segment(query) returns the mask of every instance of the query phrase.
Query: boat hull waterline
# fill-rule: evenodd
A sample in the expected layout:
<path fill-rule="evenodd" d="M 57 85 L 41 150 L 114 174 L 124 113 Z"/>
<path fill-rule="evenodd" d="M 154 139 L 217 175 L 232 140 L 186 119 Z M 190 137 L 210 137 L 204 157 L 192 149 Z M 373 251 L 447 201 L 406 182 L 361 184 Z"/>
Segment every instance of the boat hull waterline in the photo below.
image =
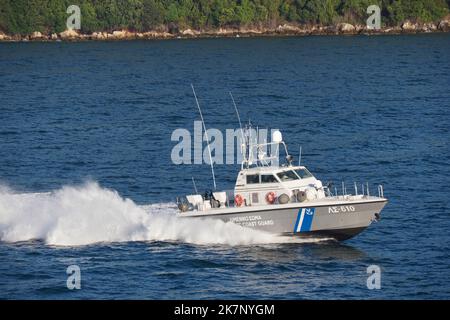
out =
<path fill-rule="evenodd" d="M 225 222 L 231 222 L 242 226 L 248 228 L 259 230 L 273 234 L 279 235 L 321 238 L 330 238 L 340 241 L 346 240 L 353 237 L 363 231 L 373 222 L 379 220 L 381 211 L 387 203 L 387 199 L 374 197 L 373 200 L 366 199 L 364 200 L 346 201 L 331 203 L 330 202 L 298 203 L 287 205 L 271 205 L 254 207 L 236 208 L 241 210 L 234 210 L 229 208 L 215 210 L 215 212 L 194 212 L 190 213 L 186 212 L 178 216 L 183 217 L 206 219 L 219 219 Z"/>

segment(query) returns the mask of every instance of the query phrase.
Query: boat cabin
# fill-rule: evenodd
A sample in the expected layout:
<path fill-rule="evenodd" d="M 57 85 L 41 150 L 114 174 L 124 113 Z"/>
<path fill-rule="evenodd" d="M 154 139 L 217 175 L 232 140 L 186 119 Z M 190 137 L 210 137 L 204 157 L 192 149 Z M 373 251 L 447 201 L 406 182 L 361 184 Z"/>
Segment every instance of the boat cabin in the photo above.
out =
<path fill-rule="evenodd" d="M 317 179 L 303 166 L 283 166 L 281 167 L 257 167 L 241 170 L 238 175 L 235 186 L 234 192 L 236 205 L 264 205 L 277 203 L 282 204 L 290 202 L 294 202 L 317 199 L 325 197 L 321 181 Z M 243 203 L 240 203 L 240 198 L 242 198 Z"/>

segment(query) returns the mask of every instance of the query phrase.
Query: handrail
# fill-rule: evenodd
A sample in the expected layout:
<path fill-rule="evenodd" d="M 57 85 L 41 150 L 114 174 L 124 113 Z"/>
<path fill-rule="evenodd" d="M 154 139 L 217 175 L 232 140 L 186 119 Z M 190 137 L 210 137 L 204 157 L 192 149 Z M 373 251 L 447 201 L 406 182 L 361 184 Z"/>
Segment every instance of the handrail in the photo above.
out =
<path fill-rule="evenodd" d="M 380 183 L 380 185 L 378 185 L 378 193 L 379 197 L 384 198 L 384 192 L 383 187 Z"/>
<path fill-rule="evenodd" d="M 359 193 L 359 189 L 357 184 L 358 183 L 354 182 L 354 195 L 356 196 L 360 195 L 366 197 L 370 197 L 369 183 L 368 182 L 364 183 L 361 184 L 361 193 Z M 340 197 L 344 197 L 348 195 L 353 195 L 347 193 L 347 189 L 346 185 L 344 181 L 343 182 L 342 180 L 340 188 L 341 187 L 340 193 L 338 193 L 338 190 L 335 186 L 334 191 L 334 195 L 328 187 L 329 194 L 327 195 L 331 196 Z M 383 198 L 384 198 L 384 192 L 383 185 L 379 184 L 377 189 L 378 193 L 378 197 Z"/>

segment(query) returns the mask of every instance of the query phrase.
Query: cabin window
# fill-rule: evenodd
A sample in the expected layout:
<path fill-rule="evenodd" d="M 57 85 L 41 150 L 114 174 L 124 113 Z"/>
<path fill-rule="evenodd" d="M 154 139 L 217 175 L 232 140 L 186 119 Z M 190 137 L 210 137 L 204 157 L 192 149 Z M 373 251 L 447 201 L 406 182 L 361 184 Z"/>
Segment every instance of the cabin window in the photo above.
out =
<path fill-rule="evenodd" d="M 274 183 L 278 182 L 276 178 L 271 174 L 263 174 L 265 175 L 261 175 L 261 183 Z"/>
<path fill-rule="evenodd" d="M 259 175 L 257 174 L 253 174 L 255 175 L 247 175 L 246 178 L 247 184 L 258 184 L 259 182 Z"/>
<path fill-rule="evenodd" d="M 287 171 L 279 172 L 277 175 L 280 179 L 282 182 L 289 181 L 297 180 L 299 179 L 298 176 L 292 171 L 291 170 Z"/>
<path fill-rule="evenodd" d="M 299 169 L 295 170 L 297 174 L 298 174 L 301 179 L 303 179 L 313 177 L 311 173 L 305 168 L 303 169 Z"/>

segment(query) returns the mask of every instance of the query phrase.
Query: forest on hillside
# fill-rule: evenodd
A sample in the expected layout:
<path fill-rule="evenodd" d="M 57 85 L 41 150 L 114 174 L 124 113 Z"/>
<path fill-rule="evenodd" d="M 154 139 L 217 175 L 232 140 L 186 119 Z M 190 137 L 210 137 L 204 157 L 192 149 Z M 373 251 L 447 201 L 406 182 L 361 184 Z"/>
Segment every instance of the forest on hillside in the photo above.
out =
<path fill-rule="evenodd" d="M 398 25 L 407 19 L 416 22 L 430 22 L 437 21 L 449 13 L 450 0 L 235 0 L 105 0 L 101 1 L 71 0 L 0 0 L 0 31 L 10 34 L 29 34 L 35 31 L 46 33 L 60 32 L 66 30 L 67 8 L 71 5 L 78 5 L 81 10 L 81 32 L 86 33 L 124 29 L 140 32 L 152 30 L 177 30 L 187 28 L 201 30 L 225 27 L 272 27 L 284 23 L 329 25 L 342 22 L 357 24 L 364 24 L 367 17 L 366 9 L 369 5 L 376 4 L 382 9 L 382 25 L 387 26 Z"/>

